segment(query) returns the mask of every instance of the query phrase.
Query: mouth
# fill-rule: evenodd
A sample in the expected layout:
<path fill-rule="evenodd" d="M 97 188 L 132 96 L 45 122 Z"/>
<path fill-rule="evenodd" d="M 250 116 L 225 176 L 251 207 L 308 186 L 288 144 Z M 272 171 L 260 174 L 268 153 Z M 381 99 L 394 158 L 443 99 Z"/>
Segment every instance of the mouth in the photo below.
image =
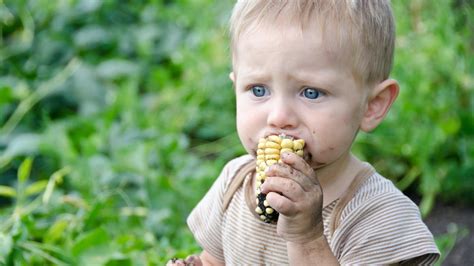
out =
<path fill-rule="evenodd" d="M 277 136 L 281 138 L 285 138 L 289 139 L 294 140 L 302 139 L 296 134 L 292 134 L 284 132 L 271 132 L 269 133 L 264 135 L 263 139 L 267 139 L 271 136 Z M 311 153 L 309 151 L 307 144 L 303 146 L 303 153 L 302 157 L 306 162 L 310 163 L 313 157 Z M 253 153 L 255 157 L 257 154 L 257 149 L 252 149 L 252 153 Z M 303 140 L 306 144 L 306 142 L 303 138 Z"/>
<path fill-rule="evenodd" d="M 273 136 L 278 136 L 282 138 L 286 138 L 293 139 L 293 140 L 300 139 L 300 137 L 299 137 L 295 134 L 290 134 L 283 132 L 271 132 L 269 133 L 264 136 L 264 138 L 268 138 L 270 136 L 275 135 Z"/>

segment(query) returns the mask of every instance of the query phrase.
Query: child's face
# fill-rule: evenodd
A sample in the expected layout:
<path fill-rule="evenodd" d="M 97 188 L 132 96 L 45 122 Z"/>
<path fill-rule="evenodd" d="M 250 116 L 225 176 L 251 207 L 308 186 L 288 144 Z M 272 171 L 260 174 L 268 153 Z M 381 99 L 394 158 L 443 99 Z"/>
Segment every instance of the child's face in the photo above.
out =
<path fill-rule="evenodd" d="M 328 42 L 322 39 L 315 28 L 303 30 L 294 26 L 279 25 L 278 27 L 260 27 L 254 31 L 243 33 L 234 46 L 233 63 L 234 72 L 230 75 L 234 81 L 237 104 L 237 127 L 240 138 L 247 151 L 254 156 L 259 138 L 274 134 L 284 134 L 305 140 L 307 152 L 311 155 L 311 167 L 318 168 L 339 161 L 345 158 L 356 135 L 367 104 L 367 90 L 360 87 L 351 73 L 352 66 L 343 60 L 336 60 L 333 54 L 339 51 L 328 46 Z"/>

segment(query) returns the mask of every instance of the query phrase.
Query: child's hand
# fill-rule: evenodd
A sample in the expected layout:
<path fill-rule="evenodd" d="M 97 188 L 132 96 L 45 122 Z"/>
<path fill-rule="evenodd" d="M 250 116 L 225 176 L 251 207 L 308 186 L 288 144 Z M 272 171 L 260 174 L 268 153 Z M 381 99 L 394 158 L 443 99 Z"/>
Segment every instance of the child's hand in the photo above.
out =
<path fill-rule="evenodd" d="M 203 264 L 199 256 L 195 255 L 190 255 L 192 256 L 188 256 L 185 260 L 181 259 L 173 259 L 167 262 L 166 266 L 192 266 L 202 266 Z"/>
<path fill-rule="evenodd" d="M 323 236 L 322 206 L 323 204 L 323 193 L 315 173 L 313 169 L 300 157 L 292 153 L 285 153 L 280 157 L 283 163 L 275 164 L 269 167 L 266 173 L 267 177 L 261 188 L 263 193 L 268 195 L 266 198 L 270 206 L 280 213 L 277 225 L 277 231 L 286 241 L 303 244 Z"/>

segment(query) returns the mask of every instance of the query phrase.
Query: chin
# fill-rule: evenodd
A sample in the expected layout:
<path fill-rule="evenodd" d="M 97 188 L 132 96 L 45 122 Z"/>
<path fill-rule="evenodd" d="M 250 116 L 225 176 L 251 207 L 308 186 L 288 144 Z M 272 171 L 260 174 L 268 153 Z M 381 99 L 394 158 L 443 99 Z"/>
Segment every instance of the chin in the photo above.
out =
<path fill-rule="evenodd" d="M 252 150 L 248 151 L 248 155 L 249 153 L 252 157 L 256 158 L 257 154 L 256 149 L 250 149 Z"/>
<path fill-rule="evenodd" d="M 248 154 L 255 158 L 256 158 L 257 154 L 257 145 L 255 145 L 251 147 L 249 147 L 249 145 L 242 144 Z"/>

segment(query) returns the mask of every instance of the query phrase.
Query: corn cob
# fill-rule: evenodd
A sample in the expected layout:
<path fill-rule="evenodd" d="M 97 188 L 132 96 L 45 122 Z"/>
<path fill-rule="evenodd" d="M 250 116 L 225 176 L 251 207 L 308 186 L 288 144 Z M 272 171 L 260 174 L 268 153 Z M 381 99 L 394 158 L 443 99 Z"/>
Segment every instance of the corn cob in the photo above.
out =
<path fill-rule="evenodd" d="M 293 138 L 283 135 L 278 136 L 276 135 L 272 135 L 265 138 L 261 138 L 258 144 L 256 167 L 256 200 L 257 206 L 255 211 L 259 216 L 261 220 L 267 223 L 276 222 L 279 214 L 270 206 L 266 200 L 266 195 L 261 192 L 261 186 L 265 181 L 266 177 L 265 172 L 268 167 L 281 161 L 280 156 L 285 152 L 292 152 L 302 157 L 303 157 L 303 148 L 305 144 L 304 140 L 302 139 L 293 140 Z"/>

